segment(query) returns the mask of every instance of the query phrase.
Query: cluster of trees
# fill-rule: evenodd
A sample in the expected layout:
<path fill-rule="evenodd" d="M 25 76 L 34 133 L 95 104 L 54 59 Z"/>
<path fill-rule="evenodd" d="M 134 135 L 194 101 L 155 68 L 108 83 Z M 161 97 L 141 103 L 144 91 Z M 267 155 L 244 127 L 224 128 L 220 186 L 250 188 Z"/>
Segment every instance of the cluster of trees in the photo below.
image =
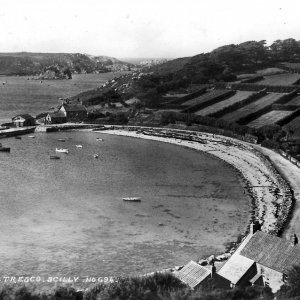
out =
<path fill-rule="evenodd" d="M 281 62 L 300 62 L 300 41 L 291 38 L 283 40 L 276 40 L 268 47 L 265 40 L 259 41 L 249 41 L 239 44 L 232 44 L 223 46 L 216 49 L 209 53 L 203 53 L 183 60 L 178 65 L 178 60 L 170 61 L 164 64 L 156 66 L 151 69 L 154 73 L 150 76 L 146 76 L 138 80 L 134 85 L 144 91 L 151 89 L 153 95 L 153 88 L 159 94 L 185 87 L 191 84 L 203 84 L 219 82 L 226 82 L 236 80 L 236 75 L 240 73 L 251 72 L 267 67 L 275 66 Z"/>

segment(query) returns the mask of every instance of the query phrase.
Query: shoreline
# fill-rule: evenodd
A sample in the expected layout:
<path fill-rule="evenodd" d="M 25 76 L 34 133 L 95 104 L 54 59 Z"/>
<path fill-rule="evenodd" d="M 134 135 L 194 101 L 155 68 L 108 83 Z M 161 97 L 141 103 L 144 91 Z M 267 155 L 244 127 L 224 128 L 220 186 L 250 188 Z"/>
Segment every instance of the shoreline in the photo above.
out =
<path fill-rule="evenodd" d="M 262 224 L 262 230 L 271 234 L 281 235 L 285 228 L 289 226 L 288 222 L 293 208 L 293 192 L 288 181 L 283 178 L 273 161 L 269 161 L 257 145 L 252 145 L 232 138 L 206 133 L 195 132 L 198 138 L 207 141 L 205 144 L 194 141 L 183 140 L 172 137 L 162 137 L 151 135 L 145 135 L 134 130 L 116 129 L 109 129 L 107 130 L 99 130 L 101 133 L 148 139 L 157 141 L 170 143 L 194 149 L 205 153 L 226 162 L 236 169 L 243 179 L 245 191 L 251 199 L 251 214 L 249 215 L 247 228 L 252 221 L 257 220 Z M 240 234 L 245 235 L 247 232 Z"/>

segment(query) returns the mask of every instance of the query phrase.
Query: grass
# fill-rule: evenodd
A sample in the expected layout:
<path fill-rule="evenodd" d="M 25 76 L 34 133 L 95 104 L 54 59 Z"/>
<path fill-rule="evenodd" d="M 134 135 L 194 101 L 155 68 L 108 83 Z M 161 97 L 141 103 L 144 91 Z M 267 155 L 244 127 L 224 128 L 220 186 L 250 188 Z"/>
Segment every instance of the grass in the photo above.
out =
<path fill-rule="evenodd" d="M 281 74 L 273 75 L 269 76 L 265 76 L 265 79 L 259 82 L 258 84 L 267 85 L 292 85 L 300 79 L 300 74 L 296 73 L 285 73 Z"/>
<path fill-rule="evenodd" d="M 298 96 L 296 97 L 291 99 L 286 105 L 299 105 L 300 107 L 300 96 Z"/>
<path fill-rule="evenodd" d="M 282 97 L 282 94 L 276 93 L 270 93 L 265 96 L 266 97 L 261 98 L 256 101 L 236 110 L 236 111 L 227 114 L 222 117 L 224 119 L 231 122 L 235 122 L 244 117 L 245 117 L 251 113 L 253 113 L 267 106 L 272 104 L 276 101 L 281 97 Z"/>
<path fill-rule="evenodd" d="M 206 116 L 217 112 L 218 111 L 219 111 L 225 107 L 241 101 L 253 94 L 255 92 L 247 91 L 237 91 L 236 94 L 229 98 L 217 103 L 202 109 L 196 112 L 195 114 L 200 115 Z"/>
<path fill-rule="evenodd" d="M 270 125 L 275 123 L 279 121 L 285 117 L 294 112 L 292 111 L 286 111 L 278 110 L 274 110 L 265 114 L 258 118 L 247 124 L 247 126 L 254 128 L 259 128 L 265 125 Z"/>
<path fill-rule="evenodd" d="M 222 95 L 228 92 L 228 90 L 213 90 L 193 99 L 187 101 L 183 103 L 183 105 L 188 106 L 193 106 L 198 104 L 203 103 L 221 95 Z"/>

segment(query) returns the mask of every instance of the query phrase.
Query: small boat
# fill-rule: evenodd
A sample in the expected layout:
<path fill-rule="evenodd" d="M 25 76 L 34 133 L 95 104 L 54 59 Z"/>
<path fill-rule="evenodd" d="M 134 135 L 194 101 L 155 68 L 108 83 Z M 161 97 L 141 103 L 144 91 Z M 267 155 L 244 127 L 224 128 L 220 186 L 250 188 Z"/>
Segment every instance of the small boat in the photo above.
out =
<path fill-rule="evenodd" d="M 55 155 L 50 155 L 50 159 L 60 159 L 60 157 Z"/>
<path fill-rule="evenodd" d="M 103 139 L 101 138 L 96 138 L 97 141 L 103 141 Z"/>
<path fill-rule="evenodd" d="M 68 153 L 68 149 L 61 149 L 63 148 L 60 149 L 56 148 L 56 152 L 63 153 L 69 154 Z"/>
<path fill-rule="evenodd" d="M 19 136 L 15 136 L 15 139 L 23 139 Z"/>
<path fill-rule="evenodd" d="M 65 142 L 65 139 L 61 138 L 59 139 L 58 140 L 58 141 Z"/>
<path fill-rule="evenodd" d="M 3 147 L 1 144 L 0 148 L 0 152 L 10 152 L 10 147 Z"/>
<path fill-rule="evenodd" d="M 141 202 L 141 198 L 139 197 L 125 197 L 121 199 L 124 201 L 133 202 Z"/>
<path fill-rule="evenodd" d="M 97 154 L 92 155 L 95 157 L 93 158 L 99 158 L 99 155 Z"/>
<path fill-rule="evenodd" d="M 76 145 L 76 148 L 82 148 L 82 145 Z"/>
<path fill-rule="evenodd" d="M 35 136 L 29 135 L 31 136 L 27 136 L 30 138 L 35 138 Z"/>

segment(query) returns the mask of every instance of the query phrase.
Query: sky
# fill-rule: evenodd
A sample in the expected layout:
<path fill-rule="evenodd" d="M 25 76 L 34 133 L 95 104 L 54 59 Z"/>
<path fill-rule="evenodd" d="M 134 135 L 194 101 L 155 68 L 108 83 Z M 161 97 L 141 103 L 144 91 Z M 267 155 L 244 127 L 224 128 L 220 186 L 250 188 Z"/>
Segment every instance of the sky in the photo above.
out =
<path fill-rule="evenodd" d="M 226 44 L 235 44 L 250 40 L 267 40 L 268 44 L 278 39 L 294 38 L 300 41 L 300 0 L 294 0 L 191 0 L 60 0 L 0 0 L 0 23 L 1 27 L 0 44 L 0 52 L 54 52 L 87 53 L 93 55 L 103 55 L 121 58 L 147 57 L 156 58 L 166 57 L 171 58 L 190 56 L 209 51 Z"/>

